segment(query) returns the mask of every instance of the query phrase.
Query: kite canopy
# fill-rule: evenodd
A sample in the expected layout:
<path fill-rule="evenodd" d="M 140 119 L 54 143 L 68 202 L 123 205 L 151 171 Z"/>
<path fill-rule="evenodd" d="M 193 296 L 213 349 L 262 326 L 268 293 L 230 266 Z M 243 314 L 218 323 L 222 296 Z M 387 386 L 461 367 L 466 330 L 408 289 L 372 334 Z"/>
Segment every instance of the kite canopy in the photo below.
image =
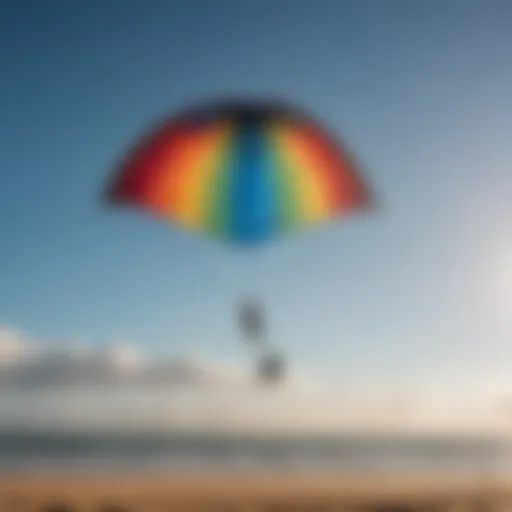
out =
<path fill-rule="evenodd" d="M 369 192 L 356 167 L 344 148 L 310 118 L 295 109 L 277 102 L 242 101 L 218 103 L 192 109 L 169 119 L 137 145 L 123 163 L 108 191 L 108 200 L 113 203 L 136 206 L 187 229 L 202 232 L 238 244 L 254 244 L 285 233 L 343 216 L 354 210 L 369 206 L 371 201 Z"/>

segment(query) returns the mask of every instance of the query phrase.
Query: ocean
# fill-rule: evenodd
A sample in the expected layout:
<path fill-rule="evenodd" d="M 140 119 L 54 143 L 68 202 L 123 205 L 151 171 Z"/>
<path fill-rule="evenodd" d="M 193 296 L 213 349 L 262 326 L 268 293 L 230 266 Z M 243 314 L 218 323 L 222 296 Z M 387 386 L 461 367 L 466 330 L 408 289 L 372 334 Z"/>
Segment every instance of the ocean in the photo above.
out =
<path fill-rule="evenodd" d="M 13 431 L 0 433 L 0 471 L 4 473 L 67 471 L 94 472 L 108 471 L 123 472 L 152 470 L 177 471 L 199 470 L 204 471 L 259 469 L 269 468 L 287 471 L 304 471 L 324 469 L 364 473 L 426 471 L 438 471 L 480 475 L 510 473 L 512 468 L 512 451 L 507 443 L 491 439 L 474 439 L 430 437 L 405 438 L 397 436 L 349 436 L 255 437 L 199 435 L 175 435 L 157 436 L 102 434 L 59 434 L 20 432 Z"/>

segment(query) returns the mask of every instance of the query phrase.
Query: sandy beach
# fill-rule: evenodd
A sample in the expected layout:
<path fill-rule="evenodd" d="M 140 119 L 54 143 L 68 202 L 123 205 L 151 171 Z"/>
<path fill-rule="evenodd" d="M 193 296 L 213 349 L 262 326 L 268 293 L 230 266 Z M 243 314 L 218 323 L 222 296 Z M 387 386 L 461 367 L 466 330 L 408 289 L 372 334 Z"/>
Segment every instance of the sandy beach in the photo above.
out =
<path fill-rule="evenodd" d="M 0 479 L 1 511 L 99 510 L 156 511 L 215 511 L 326 510 L 451 510 L 512 511 L 512 486 L 505 481 L 427 475 L 376 477 L 358 477 L 336 474 L 299 475 L 266 473 L 262 474 L 183 475 L 165 476 L 154 474 L 115 476 L 69 476 L 63 475 L 41 476 L 5 476 Z"/>

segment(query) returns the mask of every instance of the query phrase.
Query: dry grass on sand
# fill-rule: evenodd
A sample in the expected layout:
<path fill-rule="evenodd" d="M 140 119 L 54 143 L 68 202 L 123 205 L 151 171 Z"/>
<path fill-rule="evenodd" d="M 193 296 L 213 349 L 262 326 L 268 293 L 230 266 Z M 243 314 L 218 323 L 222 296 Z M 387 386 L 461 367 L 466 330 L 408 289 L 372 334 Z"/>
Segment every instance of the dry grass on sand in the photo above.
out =
<path fill-rule="evenodd" d="M 434 510 L 512 511 L 512 486 L 494 479 L 460 478 L 436 476 L 369 477 L 365 478 L 328 474 L 316 475 L 264 474 L 215 475 L 188 475 L 172 476 L 154 475 L 134 476 L 7 476 L 0 478 L 0 511 L 25 512 L 33 511 L 50 512 L 127 512 L 202 511 L 207 512 L 234 511 L 296 511 L 373 510 L 391 511 Z"/>

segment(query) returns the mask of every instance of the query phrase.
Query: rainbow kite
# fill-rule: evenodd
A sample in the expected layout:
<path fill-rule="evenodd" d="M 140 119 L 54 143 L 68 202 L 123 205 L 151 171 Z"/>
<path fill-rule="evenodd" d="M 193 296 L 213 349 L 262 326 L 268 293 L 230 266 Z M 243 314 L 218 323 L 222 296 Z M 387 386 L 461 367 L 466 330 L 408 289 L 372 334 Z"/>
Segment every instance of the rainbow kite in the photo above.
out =
<path fill-rule="evenodd" d="M 190 110 L 167 121 L 137 145 L 122 165 L 108 191 L 108 200 L 113 203 L 137 206 L 188 229 L 202 232 L 240 244 L 256 243 L 287 232 L 329 220 L 371 205 L 370 194 L 346 150 L 307 116 L 289 107 L 276 103 L 241 102 L 220 104 Z"/>

